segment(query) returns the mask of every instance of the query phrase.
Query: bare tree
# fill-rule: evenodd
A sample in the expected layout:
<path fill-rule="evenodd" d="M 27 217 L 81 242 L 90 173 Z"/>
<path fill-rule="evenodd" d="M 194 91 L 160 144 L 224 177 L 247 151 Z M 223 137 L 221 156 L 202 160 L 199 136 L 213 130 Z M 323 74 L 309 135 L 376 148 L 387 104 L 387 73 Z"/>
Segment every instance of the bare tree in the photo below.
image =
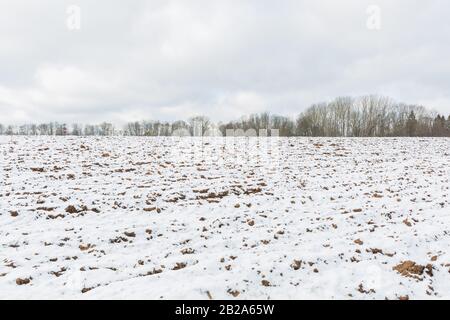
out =
<path fill-rule="evenodd" d="M 396 103 L 387 97 L 375 95 L 367 95 L 355 98 L 349 97 L 339 97 L 329 102 L 324 102 L 312 105 L 304 111 L 294 120 L 284 116 L 266 113 L 254 114 L 242 117 L 238 120 L 215 124 L 204 116 L 197 116 L 185 121 L 166 122 L 154 121 L 138 121 L 127 123 L 121 131 L 117 131 L 113 124 L 107 122 L 91 125 L 72 124 L 70 131 L 67 125 L 54 122 L 35 124 L 10 125 L 6 126 L 0 125 L 0 134 L 15 135 L 67 135 L 106 136 L 120 134 L 135 136 L 170 136 L 174 132 L 183 131 L 185 135 L 203 135 L 210 129 L 219 129 L 224 136 L 229 129 L 242 132 L 252 131 L 258 134 L 261 129 L 266 130 L 267 134 L 271 135 L 270 129 L 277 129 L 280 136 L 329 136 L 352 137 L 415 136 L 450 136 L 450 118 L 428 110 L 424 106 Z"/>

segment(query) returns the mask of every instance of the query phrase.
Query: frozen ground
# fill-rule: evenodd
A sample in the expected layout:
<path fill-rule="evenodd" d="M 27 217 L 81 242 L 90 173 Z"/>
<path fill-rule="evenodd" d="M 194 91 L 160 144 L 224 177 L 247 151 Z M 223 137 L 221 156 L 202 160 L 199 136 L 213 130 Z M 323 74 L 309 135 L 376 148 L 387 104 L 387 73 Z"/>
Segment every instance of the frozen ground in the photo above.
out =
<path fill-rule="evenodd" d="M 389 139 L 336 139 L 332 138 L 256 139 L 142 138 L 2 137 L 0 143 L 0 298 L 113 299 L 282 299 L 344 298 L 349 299 L 450 298 L 450 139 L 393 138 Z"/>

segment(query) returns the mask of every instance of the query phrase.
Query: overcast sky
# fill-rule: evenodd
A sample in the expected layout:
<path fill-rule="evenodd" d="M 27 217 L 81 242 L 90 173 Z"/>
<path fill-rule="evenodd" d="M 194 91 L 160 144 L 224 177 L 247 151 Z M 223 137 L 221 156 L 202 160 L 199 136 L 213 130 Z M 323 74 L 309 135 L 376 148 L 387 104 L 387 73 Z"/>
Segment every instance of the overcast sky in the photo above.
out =
<path fill-rule="evenodd" d="M 70 0 L 0 0 L 0 123 L 13 123 L 51 121 L 92 123 L 105 120 L 117 123 L 145 119 L 174 120 L 204 113 L 215 120 L 236 118 L 249 113 L 264 111 L 294 116 L 315 102 L 327 101 L 337 96 L 375 93 L 389 96 L 398 101 L 422 104 L 450 115 L 450 2 L 446 0 L 372 0 L 285 0 L 275 1 L 253 0 L 131 0 Z M 377 5 L 381 10 L 381 26 L 379 30 L 367 27 L 367 20 L 375 16 L 367 11 L 369 5 Z M 74 14 L 66 12 L 69 5 L 77 5 L 81 10 L 81 29 L 71 30 Z"/>

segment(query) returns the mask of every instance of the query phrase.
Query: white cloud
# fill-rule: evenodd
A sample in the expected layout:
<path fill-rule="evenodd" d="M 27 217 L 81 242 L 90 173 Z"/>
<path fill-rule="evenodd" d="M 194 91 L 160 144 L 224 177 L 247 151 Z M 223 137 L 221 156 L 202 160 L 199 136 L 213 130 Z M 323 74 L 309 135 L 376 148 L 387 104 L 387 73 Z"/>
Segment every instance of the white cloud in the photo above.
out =
<path fill-rule="evenodd" d="M 0 8 L 0 122 L 46 121 L 89 122 L 106 120 L 120 122 L 142 118 L 168 120 L 187 117 L 194 114 L 205 114 L 217 120 L 236 118 L 249 112 L 270 111 L 293 116 L 313 103 L 342 95 L 357 95 L 369 93 L 386 94 L 399 101 L 423 103 L 441 112 L 450 113 L 450 94 L 447 89 L 450 78 L 449 46 L 450 23 L 445 13 L 450 11 L 450 4 L 442 0 L 426 2 L 415 0 L 375 1 L 381 8 L 382 20 L 381 31 L 371 31 L 366 28 L 367 8 L 374 1 L 356 0 L 335 1 L 291 0 L 274 1 L 254 0 L 191 0 L 138 0 L 126 5 L 121 1 L 75 1 L 81 8 L 81 30 L 71 33 L 66 27 L 66 7 L 74 2 L 43 0 L 36 3 L 23 0 L 2 0 Z"/>

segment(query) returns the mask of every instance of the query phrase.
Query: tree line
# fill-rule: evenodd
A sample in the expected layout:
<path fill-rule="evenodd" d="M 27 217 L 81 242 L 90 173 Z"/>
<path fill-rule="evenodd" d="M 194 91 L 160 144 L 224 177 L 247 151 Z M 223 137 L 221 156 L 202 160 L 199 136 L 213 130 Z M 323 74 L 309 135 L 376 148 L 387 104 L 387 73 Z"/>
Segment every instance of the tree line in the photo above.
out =
<path fill-rule="evenodd" d="M 220 131 L 221 135 L 226 135 L 227 130 L 235 130 L 243 133 L 253 129 L 257 134 L 262 129 L 267 131 L 270 136 L 270 130 L 277 129 L 280 136 L 290 137 L 295 136 L 328 137 L 391 137 L 398 136 L 413 137 L 417 136 L 444 137 L 450 137 L 450 114 L 447 118 L 422 106 L 395 102 L 386 96 L 368 95 L 356 98 L 350 97 L 339 97 L 330 102 L 314 104 L 294 118 L 268 113 L 253 114 L 234 121 L 214 123 L 204 116 L 193 117 L 187 121 L 180 120 L 171 122 L 153 121 L 141 121 L 131 122 L 120 128 L 106 122 L 94 125 L 68 124 L 54 122 L 39 124 L 10 125 L 6 126 L 0 124 L 0 135 L 36 135 L 111 136 L 115 135 L 136 136 L 171 136 L 175 132 L 184 132 L 188 135 L 200 135 L 212 130 Z"/>

